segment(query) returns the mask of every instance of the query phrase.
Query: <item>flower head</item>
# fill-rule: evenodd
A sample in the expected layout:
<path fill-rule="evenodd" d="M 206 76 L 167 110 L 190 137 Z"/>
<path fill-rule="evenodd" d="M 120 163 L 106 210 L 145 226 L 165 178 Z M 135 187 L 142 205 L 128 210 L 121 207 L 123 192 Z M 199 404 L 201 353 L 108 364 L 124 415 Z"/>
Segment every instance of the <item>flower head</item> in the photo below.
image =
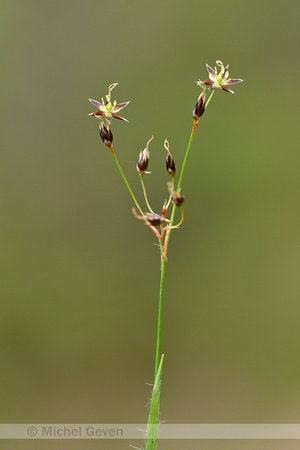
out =
<path fill-rule="evenodd" d="M 172 199 L 173 203 L 177 206 L 181 206 L 183 204 L 185 197 L 179 192 L 180 193 L 173 192 L 172 195 Z"/>
<path fill-rule="evenodd" d="M 169 220 L 162 216 L 156 213 L 152 212 L 147 212 L 144 214 L 140 216 L 137 213 L 134 207 L 132 210 L 132 211 L 134 215 L 137 219 L 144 220 L 146 225 L 153 226 L 158 226 L 162 225 L 166 223 L 170 223 L 170 220 Z"/>
<path fill-rule="evenodd" d="M 103 120 L 102 119 L 99 126 L 99 130 L 100 136 L 103 142 L 106 146 L 110 148 L 112 147 L 113 137 L 111 130 L 104 124 Z"/>
<path fill-rule="evenodd" d="M 165 224 L 163 223 L 170 223 L 170 220 L 167 219 L 158 214 L 154 213 L 146 212 L 148 213 L 145 213 L 144 219 L 147 225 L 158 226 Z"/>
<path fill-rule="evenodd" d="M 152 140 L 154 136 L 152 136 L 150 140 L 147 143 L 146 147 L 142 152 L 141 150 L 139 156 L 138 161 L 136 166 L 137 170 L 137 171 L 141 176 L 145 174 L 150 174 L 150 172 L 147 172 L 147 170 L 150 154 L 148 147 L 149 147 L 149 144 Z"/>
<path fill-rule="evenodd" d="M 173 177 L 175 177 L 176 173 L 176 166 L 172 155 L 170 152 L 169 147 L 169 143 L 167 139 L 165 139 L 164 144 L 164 146 L 168 153 L 166 159 L 166 168 L 169 174 Z"/>
<path fill-rule="evenodd" d="M 194 108 L 193 113 L 193 117 L 196 122 L 198 122 L 201 116 L 204 114 L 205 110 L 205 94 L 206 86 L 200 81 L 196 83 L 203 89 L 203 90 L 198 99 Z"/>
<path fill-rule="evenodd" d="M 117 113 L 122 109 L 129 104 L 130 101 L 118 104 L 116 101 L 112 102 L 111 99 L 111 92 L 115 86 L 116 87 L 118 83 L 114 83 L 109 86 L 108 96 L 106 94 L 106 100 L 102 99 L 102 103 L 92 99 L 88 99 L 95 107 L 99 109 L 99 111 L 88 114 L 99 118 L 104 115 L 106 119 L 109 124 L 111 123 L 113 117 L 122 120 L 129 122 Z"/>
<path fill-rule="evenodd" d="M 168 185 L 168 189 L 170 193 L 172 201 L 176 206 L 181 206 L 183 203 L 185 198 L 181 193 L 181 187 L 178 192 L 177 192 L 173 190 L 173 186 L 171 182 L 169 182 Z"/>
<path fill-rule="evenodd" d="M 209 80 L 202 82 L 195 82 L 198 84 L 202 83 L 210 86 L 209 90 L 214 90 L 220 88 L 229 93 L 235 93 L 227 87 L 230 85 L 238 83 L 244 81 L 241 79 L 233 79 L 229 78 L 229 74 L 228 67 L 229 69 L 229 64 L 224 68 L 222 61 L 216 61 L 217 66 L 221 68 L 219 73 L 217 73 L 217 67 L 214 71 L 207 63 L 206 66 L 209 76 Z"/>

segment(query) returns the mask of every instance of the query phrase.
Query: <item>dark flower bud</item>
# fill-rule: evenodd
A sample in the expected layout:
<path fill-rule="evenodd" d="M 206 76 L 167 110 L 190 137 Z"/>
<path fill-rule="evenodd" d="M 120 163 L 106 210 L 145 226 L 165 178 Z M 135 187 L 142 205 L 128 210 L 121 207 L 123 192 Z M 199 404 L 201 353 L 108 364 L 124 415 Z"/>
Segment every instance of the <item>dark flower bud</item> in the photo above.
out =
<path fill-rule="evenodd" d="M 177 206 L 181 206 L 183 203 L 185 198 L 182 194 L 181 195 L 179 191 L 179 193 L 173 192 L 172 195 L 172 199 L 173 203 Z"/>
<path fill-rule="evenodd" d="M 103 142 L 107 147 L 111 148 L 113 140 L 113 136 L 111 130 L 103 123 L 105 122 L 101 122 L 99 126 L 99 130 L 100 136 Z"/>
<path fill-rule="evenodd" d="M 161 225 L 165 223 L 168 223 L 171 222 L 167 219 L 163 217 L 158 214 L 154 213 L 146 213 L 145 215 L 145 219 L 147 223 L 153 226 L 157 226 Z"/>
<path fill-rule="evenodd" d="M 146 172 L 148 166 L 149 158 L 150 155 L 147 147 L 142 151 L 140 151 L 140 152 L 136 168 L 137 168 L 138 173 L 141 175 L 148 172 Z"/>
<path fill-rule="evenodd" d="M 150 140 L 147 143 L 146 148 L 142 151 L 140 151 L 140 152 L 136 168 L 137 168 L 139 175 L 147 174 L 151 172 L 146 172 L 148 166 L 149 158 L 150 154 L 148 148 L 150 143 L 154 136 L 152 136 Z"/>
<path fill-rule="evenodd" d="M 166 158 L 166 167 L 168 172 L 171 176 L 175 176 L 176 174 L 176 168 L 175 163 L 172 156 L 170 152 L 169 152 Z"/>
<path fill-rule="evenodd" d="M 167 150 L 168 154 L 166 158 L 166 167 L 169 174 L 173 177 L 176 175 L 176 166 L 172 155 L 169 150 L 169 144 L 167 140 L 168 139 L 165 139 L 164 144 L 165 149 Z"/>
<path fill-rule="evenodd" d="M 164 217 L 166 217 L 167 209 L 167 202 L 165 199 L 165 201 L 162 208 L 162 214 L 161 212 L 162 217 L 166 218 Z"/>
<path fill-rule="evenodd" d="M 199 97 L 193 111 L 193 117 L 195 121 L 198 121 L 205 111 L 205 91 L 203 91 Z"/>
<path fill-rule="evenodd" d="M 176 206 L 180 206 L 183 204 L 185 197 L 180 193 L 180 189 L 178 193 L 177 192 L 173 190 L 173 184 L 170 182 L 168 182 L 168 189 L 170 193 L 171 197 L 171 198 L 173 202 Z"/>

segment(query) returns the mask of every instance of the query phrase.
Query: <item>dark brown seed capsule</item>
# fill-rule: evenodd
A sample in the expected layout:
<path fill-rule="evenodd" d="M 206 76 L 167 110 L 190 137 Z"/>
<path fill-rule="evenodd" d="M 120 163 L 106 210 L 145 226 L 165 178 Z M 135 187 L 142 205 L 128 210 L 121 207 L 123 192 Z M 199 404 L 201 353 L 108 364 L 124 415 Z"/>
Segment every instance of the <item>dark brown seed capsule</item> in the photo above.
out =
<path fill-rule="evenodd" d="M 174 192 L 172 194 L 172 199 L 173 203 L 177 206 L 181 206 L 183 203 L 185 198 L 182 194 Z"/>
<path fill-rule="evenodd" d="M 140 152 L 136 168 L 137 168 L 137 170 L 140 175 L 147 172 L 146 171 L 148 166 L 149 158 L 149 153 L 148 148 L 146 148 L 142 151 L 140 151 Z"/>
<path fill-rule="evenodd" d="M 194 109 L 193 112 L 193 116 L 194 120 L 198 121 L 203 114 L 204 114 L 205 110 L 205 99 L 204 92 L 202 92 L 198 99 Z"/>
<path fill-rule="evenodd" d="M 166 167 L 168 172 L 171 176 L 175 176 L 176 174 L 176 166 L 172 156 L 170 152 L 168 150 L 168 154 L 166 158 Z"/>
<path fill-rule="evenodd" d="M 111 148 L 113 140 L 113 136 L 111 130 L 107 127 L 105 125 L 102 121 L 99 126 L 99 130 L 100 136 L 102 140 L 105 145 Z"/>
<path fill-rule="evenodd" d="M 145 215 L 145 219 L 147 223 L 154 226 L 158 226 L 163 224 L 166 223 L 171 222 L 167 219 L 166 219 L 158 214 L 154 213 L 146 213 Z"/>

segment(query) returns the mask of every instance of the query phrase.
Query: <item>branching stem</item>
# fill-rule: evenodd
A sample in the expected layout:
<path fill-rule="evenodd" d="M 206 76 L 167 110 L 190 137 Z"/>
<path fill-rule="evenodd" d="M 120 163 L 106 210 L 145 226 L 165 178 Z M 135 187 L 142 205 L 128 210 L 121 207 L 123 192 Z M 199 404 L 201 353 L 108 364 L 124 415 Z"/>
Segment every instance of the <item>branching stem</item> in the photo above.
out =
<path fill-rule="evenodd" d="M 122 169 L 119 163 L 115 154 L 113 146 L 111 146 L 111 151 L 112 155 L 124 181 L 131 196 L 133 200 L 139 211 L 142 215 L 143 216 L 144 214 L 135 197 Z"/>

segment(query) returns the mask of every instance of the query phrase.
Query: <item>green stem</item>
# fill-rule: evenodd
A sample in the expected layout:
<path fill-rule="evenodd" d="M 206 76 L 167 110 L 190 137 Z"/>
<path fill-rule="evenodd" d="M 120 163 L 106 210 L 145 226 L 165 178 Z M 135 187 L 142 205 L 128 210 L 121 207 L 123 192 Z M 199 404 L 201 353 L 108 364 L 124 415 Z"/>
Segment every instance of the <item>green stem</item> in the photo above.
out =
<path fill-rule="evenodd" d="M 186 163 L 191 146 L 195 132 L 197 128 L 198 123 L 199 122 L 194 120 L 193 126 L 189 141 L 184 158 L 179 178 L 177 188 L 177 193 L 179 193 L 180 188 Z M 171 232 L 171 228 L 174 222 L 176 206 L 174 203 L 172 210 L 170 221 L 170 226 L 169 224 L 170 229 L 167 230 L 164 245 L 164 254 L 166 258 L 167 252 L 168 244 L 170 237 Z M 213 90 L 209 98 L 206 103 L 205 107 L 205 111 L 206 110 L 212 98 L 216 91 L 217 90 Z"/>
<path fill-rule="evenodd" d="M 179 179 L 177 188 L 177 192 L 179 192 L 179 191 L 181 184 L 186 163 L 190 149 L 193 139 L 199 120 L 198 121 L 194 121 L 194 122 L 188 145 L 186 151 L 182 166 Z M 205 112 L 207 108 L 216 90 L 213 90 L 210 96 L 205 105 Z"/>
<path fill-rule="evenodd" d="M 113 147 L 111 147 L 111 152 L 117 166 L 125 183 L 130 194 L 135 204 L 142 215 L 143 216 L 144 214 L 137 201 L 133 193 L 120 165 L 115 154 Z"/>
<path fill-rule="evenodd" d="M 156 377 L 159 366 L 160 360 L 161 333 L 162 325 L 162 319 L 163 297 L 164 287 L 165 271 L 166 259 L 162 254 L 161 259 L 161 271 L 160 286 L 159 299 L 158 318 L 157 335 L 156 352 L 155 373 L 155 379 Z"/>
<path fill-rule="evenodd" d="M 210 96 L 205 105 L 205 110 L 206 110 L 209 104 L 209 103 L 211 100 L 216 91 L 216 90 L 217 89 L 213 90 Z"/>
<path fill-rule="evenodd" d="M 194 122 L 188 145 L 186 151 L 183 162 L 179 178 L 177 188 L 177 192 L 178 194 L 181 184 L 185 167 L 186 163 L 189 153 L 193 139 L 198 123 L 199 122 L 194 121 Z M 174 204 L 173 209 L 174 211 L 176 206 Z M 173 212 L 172 210 L 172 214 L 173 216 Z"/>
<path fill-rule="evenodd" d="M 166 208 L 167 210 L 171 202 L 172 197 L 172 193 L 174 190 L 174 182 L 175 176 L 172 176 L 172 183 L 171 190 L 168 202 L 166 206 Z"/>
<path fill-rule="evenodd" d="M 143 178 L 143 174 L 141 174 L 140 177 L 142 187 L 145 200 L 147 206 L 150 212 L 153 213 L 153 211 L 150 206 L 147 195 L 144 182 Z"/>
<path fill-rule="evenodd" d="M 157 372 L 154 383 L 151 401 L 150 407 L 150 411 L 148 420 L 147 433 L 147 445 L 146 450 L 156 450 L 157 446 L 157 427 L 159 412 L 160 395 L 161 379 L 162 367 L 164 356 L 162 354 Z"/>
<path fill-rule="evenodd" d="M 179 222 L 175 225 L 172 226 L 172 229 L 177 228 L 179 228 L 182 223 L 184 220 L 184 209 L 182 204 L 181 209 L 181 218 Z M 169 227 L 165 227 L 168 229 L 169 229 Z"/>
<path fill-rule="evenodd" d="M 161 269 L 160 286 L 159 299 L 158 318 L 157 333 L 156 354 L 155 369 L 154 386 L 160 382 L 162 360 L 160 357 L 161 337 L 162 323 L 163 295 L 164 291 L 165 269 L 168 244 L 171 232 L 171 229 L 167 229 L 163 247 L 161 239 L 159 241 L 161 253 Z M 179 193 L 180 188 L 186 163 L 193 139 L 198 123 L 198 121 L 194 121 L 192 130 L 186 151 L 181 170 L 177 187 L 177 193 Z M 155 426 L 151 428 L 151 434 L 148 428 L 147 449 L 148 450 L 157 448 L 156 447 L 157 416 L 148 423 Z M 171 228 L 174 222 L 176 205 L 174 203 L 172 210 L 170 222 L 170 226 Z M 215 92 L 214 90 L 207 101 L 206 105 L 206 109 Z M 182 215 L 181 220 L 177 226 L 180 225 L 183 219 L 183 207 L 181 211 Z M 157 395 L 159 400 L 160 391 L 160 387 L 159 385 Z M 148 208 L 149 206 L 147 200 L 146 201 Z M 129 189 L 130 189 L 126 181 L 125 181 Z M 158 405 L 157 407 L 157 414 L 158 412 Z M 125 180 L 125 177 L 122 175 Z M 132 195 L 135 201 L 133 194 Z M 119 168 L 118 162 L 117 164 Z"/>
<path fill-rule="evenodd" d="M 198 124 L 199 123 L 194 121 L 194 122 L 193 126 L 188 145 L 186 151 L 181 170 L 177 187 L 177 193 L 179 193 L 180 188 L 184 171 L 187 159 L 191 146 L 193 139 L 193 138 Z M 169 229 L 167 230 L 165 239 L 164 244 L 164 253 L 166 259 L 168 244 L 171 232 L 171 228 L 174 222 L 176 206 L 174 203 L 173 206 L 170 220 Z"/>

